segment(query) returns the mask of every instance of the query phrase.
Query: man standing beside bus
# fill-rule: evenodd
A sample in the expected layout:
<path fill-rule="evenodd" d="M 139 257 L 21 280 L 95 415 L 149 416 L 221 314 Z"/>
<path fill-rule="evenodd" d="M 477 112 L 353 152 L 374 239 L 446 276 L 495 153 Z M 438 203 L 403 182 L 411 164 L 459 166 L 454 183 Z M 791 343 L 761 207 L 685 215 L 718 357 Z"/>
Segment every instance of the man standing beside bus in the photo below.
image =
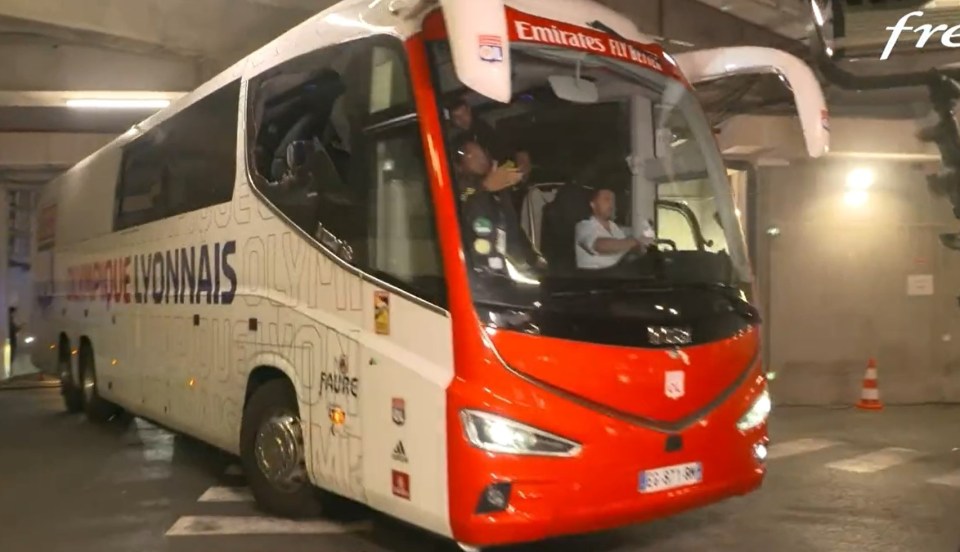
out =
<path fill-rule="evenodd" d="M 10 349 L 10 362 L 12 364 L 16 356 L 19 332 L 21 328 L 17 315 L 17 309 L 14 305 L 8 308 L 8 325 Z"/>

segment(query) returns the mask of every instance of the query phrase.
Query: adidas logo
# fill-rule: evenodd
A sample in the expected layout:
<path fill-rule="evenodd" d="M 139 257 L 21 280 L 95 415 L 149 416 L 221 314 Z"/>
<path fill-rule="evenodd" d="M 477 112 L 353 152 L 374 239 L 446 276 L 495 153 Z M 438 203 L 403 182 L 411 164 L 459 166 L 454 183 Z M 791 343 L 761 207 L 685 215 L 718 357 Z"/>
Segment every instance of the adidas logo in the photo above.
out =
<path fill-rule="evenodd" d="M 393 451 L 392 456 L 393 460 L 404 463 L 408 463 L 408 459 L 406 454 L 404 445 L 402 441 L 398 441 Z"/>

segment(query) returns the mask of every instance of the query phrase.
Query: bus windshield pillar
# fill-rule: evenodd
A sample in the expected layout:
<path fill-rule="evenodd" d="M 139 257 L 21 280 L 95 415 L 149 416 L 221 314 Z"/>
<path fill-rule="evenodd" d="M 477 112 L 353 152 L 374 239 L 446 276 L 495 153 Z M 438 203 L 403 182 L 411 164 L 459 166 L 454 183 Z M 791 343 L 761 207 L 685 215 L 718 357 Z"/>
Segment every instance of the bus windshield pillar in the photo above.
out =
<path fill-rule="evenodd" d="M 643 161 L 654 158 L 656 154 L 654 143 L 655 129 L 654 111 L 652 101 L 645 97 L 637 95 L 632 97 L 630 102 L 631 122 L 631 154 L 632 190 L 631 229 L 635 237 L 640 238 L 646 221 L 653 221 L 655 217 L 655 205 L 657 190 L 653 182 L 647 179 L 644 169 L 645 165 Z"/>

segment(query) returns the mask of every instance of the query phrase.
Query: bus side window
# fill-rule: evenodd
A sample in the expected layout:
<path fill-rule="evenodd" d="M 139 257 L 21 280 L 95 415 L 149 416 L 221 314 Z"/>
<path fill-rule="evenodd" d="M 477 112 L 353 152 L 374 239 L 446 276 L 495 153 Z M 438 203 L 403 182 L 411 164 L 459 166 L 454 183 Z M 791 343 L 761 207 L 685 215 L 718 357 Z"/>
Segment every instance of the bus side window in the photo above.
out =
<path fill-rule="evenodd" d="M 288 61 L 252 79 L 249 86 L 248 161 L 253 184 L 287 220 L 349 262 L 353 262 L 357 223 L 351 219 L 339 220 L 333 213 L 356 213 L 358 200 L 351 184 L 350 173 L 354 162 L 352 129 L 356 118 L 353 98 L 357 87 L 353 78 L 358 48 L 355 42 L 335 46 L 306 54 Z"/>
<path fill-rule="evenodd" d="M 298 56 L 250 80 L 247 131 L 248 162 L 253 184 L 284 218 L 342 260 L 371 275 L 437 305 L 446 302 L 432 204 L 420 136 L 402 42 L 393 37 L 376 35 Z"/>
<path fill-rule="evenodd" d="M 236 80 L 198 100 L 147 131 L 124 148 L 116 197 L 114 229 L 121 230 L 228 202 L 232 199 L 236 173 L 236 142 L 240 81 Z"/>
<path fill-rule="evenodd" d="M 161 218 L 158 207 L 158 202 L 161 191 L 161 173 L 162 165 L 159 161 L 156 150 L 150 142 L 150 138 L 144 137 L 134 147 L 130 147 L 124 154 L 123 168 L 117 202 L 116 224 L 117 230 L 139 225 Z"/>
<path fill-rule="evenodd" d="M 370 205 L 369 232 L 370 271 L 374 275 L 410 291 L 434 304 L 446 305 L 446 290 L 435 222 L 433 204 L 427 177 L 419 126 L 414 120 L 397 128 L 371 136 L 366 149 L 371 152 L 370 175 L 368 183 L 373 200 Z"/>
<path fill-rule="evenodd" d="M 436 305 L 446 305 L 446 291 L 431 191 L 427 175 L 425 157 L 404 51 L 395 40 L 386 44 L 377 44 L 372 47 L 364 87 L 366 91 L 365 127 L 360 140 L 365 176 L 365 190 L 363 194 L 368 204 L 367 231 L 368 271 L 373 275 Z"/>

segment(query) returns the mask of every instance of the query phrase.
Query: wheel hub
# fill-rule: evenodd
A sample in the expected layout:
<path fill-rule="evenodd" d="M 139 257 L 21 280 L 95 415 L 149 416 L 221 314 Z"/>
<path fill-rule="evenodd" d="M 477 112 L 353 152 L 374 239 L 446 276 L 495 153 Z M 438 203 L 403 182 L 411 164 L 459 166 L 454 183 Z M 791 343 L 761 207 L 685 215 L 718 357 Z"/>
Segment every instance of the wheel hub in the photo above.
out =
<path fill-rule="evenodd" d="M 301 424 L 299 418 L 291 414 L 280 414 L 265 420 L 258 432 L 255 447 L 256 457 L 259 469 L 272 484 L 280 489 L 291 490 L 301 485 L 305 479 L 305 466 L 304 449 Z"/>

